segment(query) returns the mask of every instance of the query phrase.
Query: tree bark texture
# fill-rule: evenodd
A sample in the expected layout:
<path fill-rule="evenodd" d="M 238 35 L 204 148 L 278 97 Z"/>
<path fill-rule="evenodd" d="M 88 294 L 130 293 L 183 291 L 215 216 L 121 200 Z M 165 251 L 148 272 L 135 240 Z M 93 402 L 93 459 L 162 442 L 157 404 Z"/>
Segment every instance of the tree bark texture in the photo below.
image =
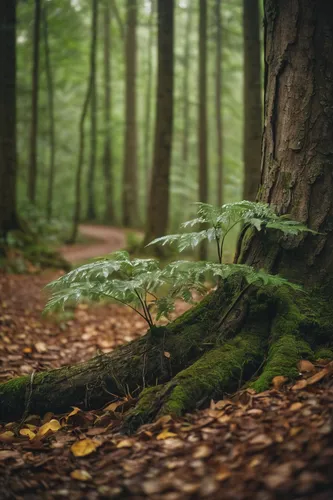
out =
<path fill-rule="evenodd" d="M 136 38 L 137 22 L 137 0 L 127 0 L 127 16 L 125 46 L 126 74 L 125 89 L 125 131 L 124 154 L 123 181 L 123 197 L 122 201 L 123 207 L 123 225 L 126 227 L 132 227 L 136 225 L 138 221 L 137 171 L 137 140 L 136 95 L 137 50 L 137 42 Z"/>
<path fill-rule="evenodd" d="M 207 52 L 207 7 L 206 0 L 199 0 L 199 78 L 199 105 L 198 128 L 198 144 L 199 166 L 199 201 L 206 203 L 208 200 L 208 172 L 207 135 Z M 207 257 L 207 243 L 202 243 L 199 250 L 199 256 L 201 260 L 205 260 Z"/>
<path fill-rule="evenodd" d="M 187 7 L 187 17 L 185 34 L 184 57 L 183 66 L 184 64 L 183 91 L 183 129 L 182 152 L 182 156 L 184 172 L 186 171 L 188 165 L 189 147 L 190 118 L 190 107 L 189 90 L 190 70 L 190 66 L 191 42 L 190 38 L 192 26 L 193 14 L 193 7 L 190 2 Z"/>
<path fill-rule="evenodd" d="M 48 103 L 49 121 L 49 137 L 50 157 L 49 172 L 47 194 L 47 217 L 49 221 L 52 217 L 53 201 L 54 178 L 55 174 L 55 155 L 56 151 L 55 144 L 55 127 L 54 104 L 54 97 L 53 78 L 49 42 L 48 27 L 47 8 L 44 4 L 42 11 L 43 38 L 44 42 L 45 58 L 45 66 L 47 82 Z"/>
<path fill-rule="evenodd" d="M 266 0 L 265 11 L 266 77 L 265 119 L 261 199 L 275 205 L 280 213 L 288 213 L 322 233 L 283 238 L 271 233 L 244 230 L 240 243 L 239 261 L 282 274 L 290 280 L 301 282 L 306 290 L 296 291 L 284 286 L 279 288 L 250 286 L 245 289 L 241 276 L 221 282 L 219 288 L 207 296 L 200 304 L 166 327 L 153 328 L 142 338 L 83 364 L 12 380 L 0 386 L 0 419 L 6 420 L 20 417 L 27 408 L 30 412 L 65 411 L 71 406 L 95 407 L 107 401 L 107 391 L 118 395 L 144 388 L 135 407 L 126 418 L 130 429 L 163 414 L 179 415 L 233 391 L 244 381 L 250 381 L 252 387 L 258 391 L 266 390 L 275 376 L 285 376 L 292 380 L 298 377 L 297 363 L 302 359 L 333 358 L 333 273 L 332 232 L 333 104 L 333 5 L 324 1 Z M 163 355 L 166 351 L 171 355 L 167 358 Z"/>
<path fill-rule="evenodd" d="M 145 240 L 148 242 L 154 238 L 166 234 L 168 229 L 169 199 L 170 176 L 172 145 L 173 119 L 173 99 L 174 77 L 174 0 L 166 2 L 158 0 L 158 72 L 157 81 L 156 114 L 154 149 L 152 178 L 147 218 L 147 227 Z"/>
<path fill-rule="evenodd" d="M 105 199 L 106 205 L 104 218 L 106 222 L 111 224 L 115 222 L 114 197 L 113 172 L 112 141 L 111 126 L 112 106 L 111 83 L 111 56 L 112 52 L 111 41 L 111 12 L 109 2 L 105 2 L 104 7 L 104 124 L 105 128 L 104 137 L 104 150 L 103 161 L 104 171 L 105 193 Z"/>
<path fill-rule="evenodd" d="M 92 84 L 90 100 L 90 155 L 87 180 L 87 220 L 92 220 L 96 219 L 95 196 L 95 186 L 96 164 L 97 136 L 97 98 L 96 75 L 97 51 L 97 35 L 98 13 L 98 0 L 92 0 L 92 39 L 95 40 L 94 47 L 91 58 L 91 86 Z"/>
<path fill-rule="evenodd" d="M 261 148 L 262 126 L 262 99 L 261 76 L 261 53 L 259 15 L 259 0 L 243 0 L 243 27 L 244 49 L 244 121 L 243 147 L 244 167 L 244 180 L 243 199 L 255 201 L 260 181 L 260 168 Z"/>
<path fill-rule="evenodd" d="M 10 230 L 15 230 L 19 227 L 16 209 L 16 188 L 17 168 L 16 145 L 16 9 L 15 2 L 0 2 L 0 65 L 1 69 L 0 74 L 0 179 L 0 237 L 5 237 Z"/>
<path fill-rule="evenodd" d="M 35 203 L 36 199 L 37 171 L 37 157 L 38 111 L 39 79 L 39 59 L 40 37 L 41 4 L 41 0 L 35 0 L 34 19 L 33 53 L 32 80 L 32 85 L 31 118 L 30 141 L 30 150 L 28 180 L 28 198 L 31 203 Z"/>
<path fill-rule="evenodd" d="M 222 109 L 222 18 L 221 14 L 222 0 L 215 0 L 216 37 L 216 68 L 215 91 L 216 113 L 217 146 L 217 202 L 220 207 L 224 201 L 223 194 L 223 180 L 224 176 L 223 155 L 223 132 Z"/>

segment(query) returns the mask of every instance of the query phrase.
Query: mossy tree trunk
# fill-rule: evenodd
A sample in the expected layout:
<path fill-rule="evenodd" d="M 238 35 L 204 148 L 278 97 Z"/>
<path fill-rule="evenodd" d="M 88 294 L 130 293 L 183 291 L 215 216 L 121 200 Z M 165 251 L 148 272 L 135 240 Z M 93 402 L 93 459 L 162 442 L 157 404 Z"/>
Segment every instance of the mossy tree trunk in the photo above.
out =
<path fill-rule="evenodd" d="M 206 297 L 199 305 L 165 328 L 154 328 L 140 339 L 117 349 L 113 353 L 96 357 L 86 363 L 12 380 L 0 386 L 0 418 L 4 420 L 20 417 L 25 410 L 42 413 L 46 411 L 65 411 L 71 406 L 98 407 L 111 398 L 109 393 L 123 395 L 129 390 L 134 396 L 143 389 L 136 406 L 127 417 L 127 424 L 131 429 L 162 414 L 171 413 L 179 415 L 235 390 L 247 381 L 257 390 L 266 390 L 274 376 L 283 375 L 291 380 L 298 375 L 297 363 L 300 359 L 333 356 L 333 324 L 332 235 L 333 205 L 332 201 L 333 133 L 333 6 L 321 1 L 309 0 L 296 4 L 287 0 L 267 0 L 265 8 L 266 46 L 266 124 L 264 133 L 261 199 L 275 205 L 279 213 L 289 213 L 321 233 L 316 235 L 309 234 L 285 239 L 263 233 L 245 232 L 240 239 L 238 260 L 279 273 L 293 281 L 302 282 L 307 293 L 292 290 L 287 287 L 277 289 L 249 287 L 244 294 L 242 279 L 235 277 L 222 283 L 218 289 Z"/>

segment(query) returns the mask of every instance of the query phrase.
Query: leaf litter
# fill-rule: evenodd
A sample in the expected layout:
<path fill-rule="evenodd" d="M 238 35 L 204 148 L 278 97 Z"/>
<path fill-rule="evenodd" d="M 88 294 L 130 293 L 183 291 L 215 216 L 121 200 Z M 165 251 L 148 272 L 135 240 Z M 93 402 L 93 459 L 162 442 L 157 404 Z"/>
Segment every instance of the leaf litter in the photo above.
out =
<path fill-rule="evenodd" d="M 317 366 L 304 359 L 299 365 L 300 379 L 292 385 L 283 376 L 274 378 L 272 389 L 258 395 L 248 389 L 218 401 L 212 401 L 210 407 L 176 419 L 166 415 L 151 424 L 142 426 L 134 436 L 125 436 L 121 431 L 123 419 L 133 400 L 110 401 L 102 410 L 85 412 L 75 406 L 66 415 L 54 415 L 49 412 L 42 417 L 30 414 L 22 425 L 15 422 L 0 426 L 0 499 L 57 499 L 61 498 L 82 499 L 114 498 L 119 499 L 188 500 L 203 498 L 276 500 L 301 498 L 324 500 L 333 498 L 333 362 Z M 135 338 L 145 332 L 145 325 L 126 309 L 113 304 L 90 308 L 84 305 L 77 308 L 70 317 L 42 318 L 41 313 L 45 299 L 39 291 L 51 276 L 0 276 L 0 344 L 2 381 L 14 376 L 56 367 L 90 358 L 98 350 L 108 352 L 121 343 Z"/>

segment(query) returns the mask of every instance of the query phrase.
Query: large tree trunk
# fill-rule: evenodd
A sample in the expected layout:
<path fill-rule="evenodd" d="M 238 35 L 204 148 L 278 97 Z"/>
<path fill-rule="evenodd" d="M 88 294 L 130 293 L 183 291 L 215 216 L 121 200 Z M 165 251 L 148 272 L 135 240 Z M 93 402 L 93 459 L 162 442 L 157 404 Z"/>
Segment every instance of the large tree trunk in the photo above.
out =
<path fill-rule="evenodd" d="M 112 137 L 111 130 L 112 99 L 111 92 L 111 55 L 112 51 L 111 42 L 111 11 L 109 2 L 107 1 L 104 6 L 104 124 L 105 128 L 104 135 L 104 154 L 103 159 L 105 190 L 105 206 L 106 204 L 104 219 L 107 223 L 113 224 L 115 221 L 114 198 L 113 171 Z"/>
<path fill-rule="evenodd" d="M 243 198 L 247 200 L 255 200 L 260 182 L 260 163 L 262 130 L 261 61 L 260 32 L 259 17 L 259 0 L 243 0 L 243 27 L 244 49 L 244 125 L 243 146 L 244 168 L 244 179 Z"/>
<path fill-rule="evenodd" d="M 277 272 L 293 281 L 302 282 L 307 293 L 285 287 L 257 289 L 254 285 L 245 290 L 241 278 L 224 281 L 217 290 L 206 297 L 199 305 L 165 328 L 153 328 L 147 335 L 108 354 L 97 357 L 87 363 L 13 380 L 0 386 L 0 416 L 3 420 L 17 418 L 24 412 L 63 411 L 74 405 L 93 407 L 103 404 L 108 398 L 107 391 L 119 395 L 149 386 L 140 395 L 137 405 L 127 417 L 128 426 L 132 428 L 157 416 L 168 413 L 181 414 L 235 389 L 253 376 L 252 387 L 259 391 L 268 388 L 273 377 L 280 375 L 293 379 L 298 375 L 297 364 L 300 358 L 333 357 L 332 285 L 333 267 L 332 249 L 333 133 L 333 6 L 323 1 L 308 0 L 297 4 L 288 0 L 266 0 L 265 12 L 266 62 L 266 79 L 265 120 L 261 199 L 275 205 L 279 213 L 289 213 L 321 233 L 284 238 L 274 234 L 246 232 L 240 240 L 239 260 Z M 164 355 L 165 350 L 171 354 L 167 359 Z"/>
<path fill-rule="evenodd" d="M 189 3 L 187 7 L 187 17 L 185 34 L 184 57 L 184 65 L 183 88 L 182 92 L 183 104 L 183 122 L 182 155 L 182 160 L 183 162 L 184 174 L 187 170 L 188 165 L 189 149 L 190 127 L 190 98 L 189 94 L 190 70 L 190 51 L 191 47 L 190 38 L 192 25 L 193 13 L 193 6 Z"/>
<path fill-rule="evenodd" d="M 49 137 L 50 159 L 49 175 L 47 193 L 47 217 L 49 221 L 52 217 L 53 201 L 53 193 L 55 169 L 55 128 L 54 105 L 54 94 L 52 70 L 49 45 L 48 28 L 47 8 L 45 4 L 42 9 L 43 31 L 45 58 L 45 64 L 47 83 L 48 102 L 49 122 Z"/>
<path fill-rule="evenodd" d="M 136 69 L 137 63 L 136 58 L 137 44 L 136 40 L 137 18 L 137 0 L 127 0 L 127 13 L 126 34 L 125 47 L 126 69 L 126 76 L 125 129 L 124 154 L 123 185 L 123 196 L 122 200 L 123 208 L 123 223 L 125 227 L 131 227 L 135 226 L 138 220 L 137 178 L 137 137 L 136 106 Z"/>
<path fill-rule="evenodd" d="M 208 165 L 207 142 L 207 58 L 206 50 L 207 42 L 207 7 L 206 0 L 199 0 L 199 5 L 200 9 L 199 14 L 200 18 L 199 23 L 199 103 L 198 130 L 198 144 L 199 166 L 199 201 L 207 203 L 208 199 Z M 201 260 L 205 260 L 207 257 L 207 246 L 205 242 L 200 245 L 199 255 Z"/>
<path fill-rule="evenodd" d="M 98 0 L 93 0 L 92 3 L 92 39 L 96 40 L 91 59 L 91 86 L 92 84 L 90 102 L 90 155 L 87 182 L 87 214 L 86 216 L 87 220 L 96 220 L 95 197 L 95 179 L 96 161 L 97 139 L 97 99 L 96 76 L 97 48 L 97 35 L 98 13 Z"/>
<path fill-rule="evenodd" d="M 216 33 L 216 73 L 215 88 L 216 110 L 216 119 L 217 141 L 217 202 L 220 207 L 224 201 L 223 190 L 224 167 L 223 164 L 223 132 L 222 109 L 222 23 L 221 8 L 222 0 L 215 0 Z"/>
<path fill-rule="evenodd" d="M 0 2 L 0 75 L 0 184 L 0 238 L 5 237 L 9 231 L 13 230 L 18 228 L 18 220 L 16 210 L 16 178 L 17 174 L 16 153 L 16 7 L 15 2 Z"/>
<path fill-rule="evenodd" d="M 147 243 L 153 239 L 166 233 L 168 228 L 170 172 L 171 162 L 173 119 L 173 89 L 174 81 L 173 77 L 174 65 L 174 49 L 173 45 L 174 25 L 174 4 L 173 0 L 166 1 L 158 0 L 158 74 L 156 108 L 155 141 L 154 147 L 153 170 L 147 218 L 147 227 L 145 240 Z"/>
<path fill-rule="evenodd" d="M 37 144 L 38 122 L 38 106 L 39 84 L 39 53 L 41 6 L 41 0 L 35 0 L 34 19 L 33 53 L 32 80 L 32 86 L 31 117 L 30 142 L 30 151 L 28 179 L 28 198 L 31 203 L 35 203 L 36 199 L 37 171 Z"/>

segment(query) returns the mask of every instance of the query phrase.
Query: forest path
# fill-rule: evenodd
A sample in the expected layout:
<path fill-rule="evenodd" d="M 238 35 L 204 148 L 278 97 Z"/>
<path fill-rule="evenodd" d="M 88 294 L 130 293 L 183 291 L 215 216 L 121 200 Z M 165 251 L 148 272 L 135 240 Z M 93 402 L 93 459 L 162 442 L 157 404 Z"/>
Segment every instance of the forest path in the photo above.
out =
<path fill-rule="evenodd" d="M 121 228 L 99 225 L 82 224 L 79 227 L 80 234 L 95 241 L 84 243 L 76 243 L 72 245 L 67 245 L 60 248 L 61 255 L 70 263 L 78 263 L 87 260 L 91 258 L 100 256 L 125 248 L 126 244 L 126 230 Z"/>

